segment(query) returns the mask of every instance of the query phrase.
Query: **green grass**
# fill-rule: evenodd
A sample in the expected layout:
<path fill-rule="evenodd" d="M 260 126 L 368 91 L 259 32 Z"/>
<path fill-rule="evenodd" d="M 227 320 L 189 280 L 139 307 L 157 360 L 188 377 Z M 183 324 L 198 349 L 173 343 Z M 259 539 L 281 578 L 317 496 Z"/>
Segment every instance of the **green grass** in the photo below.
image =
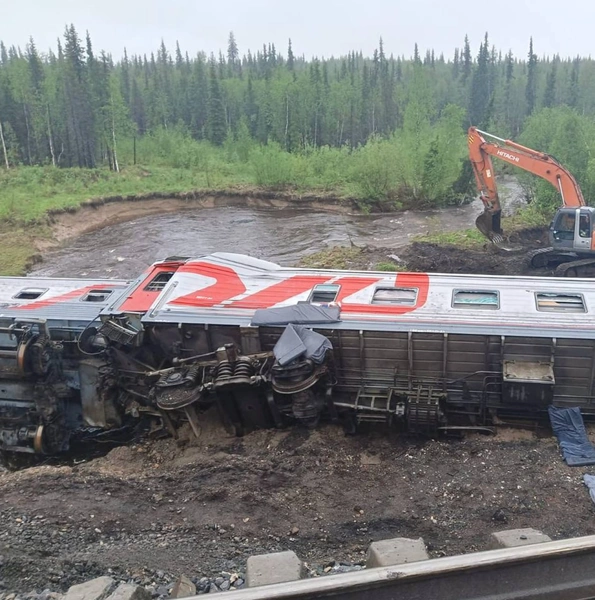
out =
<path fill-rule="evenodd" d="M 406 265 L 386 261 L 384 262 L 380 262 L 375 265 L 373 270 L 378 271 L 394 272 L 398 272 L 407 271 Z"/>
<path fill-rule="evenodd" d="M 18 276 L 23 275 L 27 268 L 40 258 L 33 243 L 34 239 L 49 237 L 49 231 L 47 227 L 40 225 L 33 224 L 26 227 L 19 227 L 9 223 L 1 223 L 0 228 L 0 274 L 7 276 Z"/>
<path fill-rule="evenodd" d="M 358 247 L 348 247 L 336 246 L 328 249 L 317 252 L 303 258 L 300 262 L 300 266 L 310 268 L 337 269 L 347 269 L 353 266 L 362 256 L 363 250 Z"/>
<path fill-rule="evenodd" d="M 50 167 L 22 167 L 8 171 L 0 169 L 0 218 L 25 223 L 41 219 L 49 209 L 74 208 L 89 199 L 116 196 L 129 196 L 159 192 L 164 193 L 174 193 L 212 189 L 226 189 L 246 183 L 248 179 L 240 172 L 232 175 L 220 172 L 207 174 L 203 171 L 188 169 L 164 167 L 132 167 L 124 169 L 118 174 L 107 169 L 57 169 Z"/>
<path fill-rule="evenodd" d="M 535 205 L 528 205 L 513 215 L 502 219 L 502 227 L 504 231 L 505 238 L 520 230 L 526 229 L 547 227 L 552 217 L 551 211 Z M 472 249 L 477 250 L 483 248 L 488 242 L 487 238 L 480 233 L 478 229 L 472 228 L 465 230 L 435 234 L 415 236 L 412 240 L 416 242 L 433 243 L 439 245 L 450 245 L 465 249 Z"/>
<path fill-rule="evenodd" d="M 471 249 L 480 248 L 489 241 L 476 229 L 471 228 L 465 230 L 426 235 L 415 236 L 412 241 L 419 242 L 432 243 L 440 245 L 455 245 L 462 248 Z"/>

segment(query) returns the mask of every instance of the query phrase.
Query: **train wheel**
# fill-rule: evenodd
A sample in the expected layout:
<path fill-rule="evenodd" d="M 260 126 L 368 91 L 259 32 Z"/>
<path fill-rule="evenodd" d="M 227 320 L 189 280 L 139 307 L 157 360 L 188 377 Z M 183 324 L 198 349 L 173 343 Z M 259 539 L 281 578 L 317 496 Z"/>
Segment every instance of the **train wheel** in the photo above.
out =
<path fill-rule="evenodd" d="M 36 454 L 45 454 L 44 439 L 44 427 L 41 425 L 37 427 L 35 435 L 33 439 L 33 444 L 34 450 Z"/>

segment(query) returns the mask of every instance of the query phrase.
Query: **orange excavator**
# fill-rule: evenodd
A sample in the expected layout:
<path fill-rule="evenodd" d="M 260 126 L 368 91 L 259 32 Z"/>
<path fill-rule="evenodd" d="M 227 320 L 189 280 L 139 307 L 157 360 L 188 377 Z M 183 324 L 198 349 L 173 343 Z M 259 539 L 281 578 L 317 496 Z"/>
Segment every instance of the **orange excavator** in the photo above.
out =
<path fill-rule="evenodd" d="M 587 207 L 580 186 L 571 173 L 551 156 L 482 131 L 473 126 L 468 129 L 469 154 L 484 211 L 476 221 L 477 228 L 497 246 L 504 242 L 501 226 L 501 209 L 491 157 L 496 157 L 512 165 L 534 174 L 550 182 L 560 194 L 563 208 L 558 209 L 550 226 L 549 237 L 551 246 L 532 251 L 528 256 L 531 266 L 535 268 L 554 266 L 556 276 L 595 276 L 595 208 Z"/>

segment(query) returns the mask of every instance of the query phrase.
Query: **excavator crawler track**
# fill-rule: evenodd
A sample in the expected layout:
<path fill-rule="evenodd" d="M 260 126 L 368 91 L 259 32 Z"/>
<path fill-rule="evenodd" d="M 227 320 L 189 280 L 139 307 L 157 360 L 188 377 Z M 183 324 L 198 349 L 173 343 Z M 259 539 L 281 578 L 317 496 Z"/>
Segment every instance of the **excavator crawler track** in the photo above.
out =
<path fill-rule="evenodd" d="M 557 266 L 555 270 L 554 275 L 558 277 L 595 277 L 595 257 L 590 258 L 563 263 Z"/>
<path fill-rule="evenodd" d="M 543 268 L 548 266 L 550 256 L 554 253 L 554 249 L 551 247 L 545 247 L 547 248 L 542 248 L 531 251 L 527 254 L 527 259 L 528 263 L 531 268 Z"/>

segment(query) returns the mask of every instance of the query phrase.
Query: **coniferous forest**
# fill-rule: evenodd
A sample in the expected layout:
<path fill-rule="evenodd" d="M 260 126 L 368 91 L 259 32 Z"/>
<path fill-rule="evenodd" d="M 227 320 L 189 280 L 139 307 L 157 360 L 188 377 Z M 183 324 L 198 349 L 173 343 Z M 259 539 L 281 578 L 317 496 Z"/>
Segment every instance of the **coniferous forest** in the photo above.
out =
<path fill-rule="evenodd" d="M 69 25 L 53 50 L 42 52 L 32 39 L 21 48 L 0 45 L 0 180 L 10 201 L 1 203 L 0 213 L 32 218 L 44 207 L 36 203 L 35 194 L 55 195 L 54 204 L 68 204 L 82 194 L 139 191 L 155 189 L 213 188 L 247 184 L 273 188 L 315 189 L 358 198 L 364 207 L 379 202 L 429 204 L 456 202 L 469 192 L 470 172 L 466 149 L 466 128 L 472 124 L 557 156 L 578 178 L 587 197 L 595 195 L 595 165 L 589 155 L 595 139 L 595 60 L 579 57 L 541 56 L 527 39 L 527 55 L 519 57 L 493 46 L 487 33 L 479 48 L 472 48 L 465 36 L 449 57 L 415 46 L 411 56 L 387 56 L 381 39 L 371 57 L 355 52 L 336 58 L 306 60 L 289 42 L 285 49 L 266 44 L 256 51 L 242 50 L 230 33 L 226 50 L 216 55 L 190 54 L 182 48 L 162 45 L 147 57 L 125 53 L 119 61 L 94 46 L 90 35 L 83 36 Z M 553 191 L 537 187 L 539 201 L 547 205 L 554 201 Z M 22 205 L 21 189 L 29 194 L 28 204 Z"/>

